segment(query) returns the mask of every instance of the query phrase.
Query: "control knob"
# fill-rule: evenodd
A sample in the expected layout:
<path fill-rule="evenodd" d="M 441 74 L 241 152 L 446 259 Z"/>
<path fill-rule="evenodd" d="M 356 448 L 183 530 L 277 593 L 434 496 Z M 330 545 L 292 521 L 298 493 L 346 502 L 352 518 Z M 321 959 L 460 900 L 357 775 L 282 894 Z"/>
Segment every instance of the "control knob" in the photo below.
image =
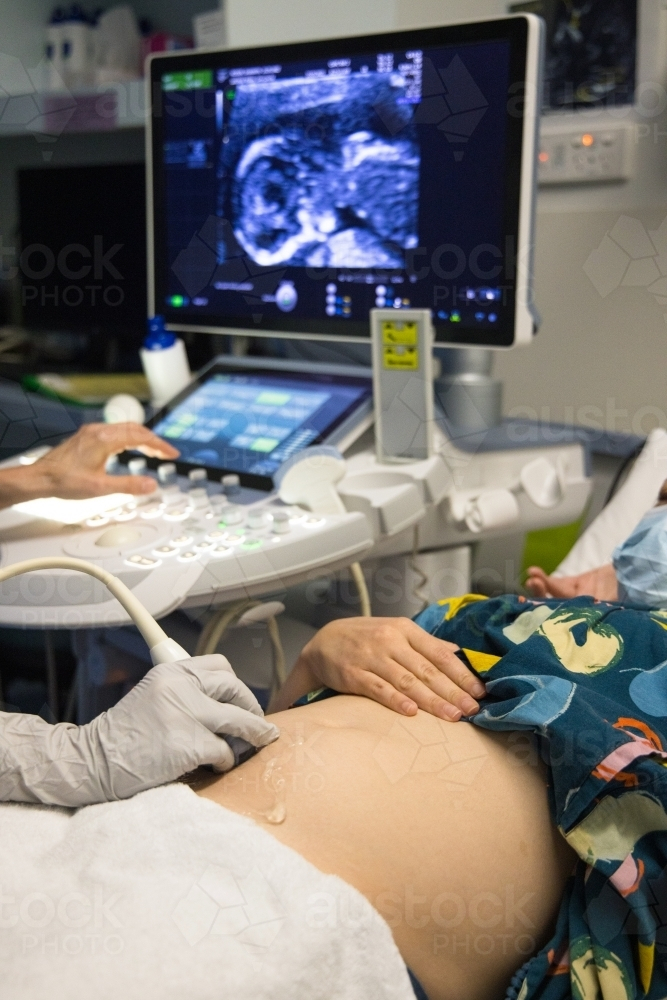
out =
<path fill-rule="evenodd" d="M 221 520 L 226 525 L 234 525 L 243 522 L 245 515 L 243 508 L 237 505 L 230 505 L 223 509 L 221 513 Z"/>
<path fill-rule="evenodd" d="M 277 534 L 287 534 L 290 530 L 290 517 L 287 511 L 278 510 L 273 513 L 273 532 Z"/>
<path fill-rule="evenodd" d="M 221 481 L 223 489 L 227 496 L 231 496 L 239 493 L 240 489 L 240 477 L 236 474 L 227 474 L 223 476 Z"/>
<path fill-rule="evenodd" d="M 176 474 L 176 467 L 174 463 L 162 463 L 158 466 L 157 473 L 159 482 L 163 485 L 171 484 L 175 480 Z"/>
<path fill-rule="evenodd" d="M 248 514 L 247 521 L 248 527 L 252 529 L 258 529 L 264 527 L 266 524 L 266 513 L 262 510 L 251 510 Z"/>

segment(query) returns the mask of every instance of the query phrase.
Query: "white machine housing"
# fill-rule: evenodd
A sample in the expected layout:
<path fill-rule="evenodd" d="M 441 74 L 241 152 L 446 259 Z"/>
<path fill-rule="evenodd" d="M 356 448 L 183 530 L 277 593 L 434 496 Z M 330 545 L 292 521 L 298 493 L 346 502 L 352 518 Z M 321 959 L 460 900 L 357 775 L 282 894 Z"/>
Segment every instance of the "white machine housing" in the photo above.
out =
<path fill-rule="evenodd" d="M 316 573 L 332 572 L 351 563 L 372 546 L 373 537 L 367 520 L 358 512 L 314 516 L 303 509 L 284 505 L 273 495 L 249 505 L 229 504 L 223 494 L 209 497 L 203 487 L 185 493 L 176 489 L 136 500 L 126 495 L 121 505 L 76 524 L 64 524 L 12 510 L 0 512 L 0 566 L 39 556 L 71 556 L 99 564 L 126 584 L 154 617 L 162 617 L 180 606 L 215 606 L 242 598 L 281 591 Z M 130 617 L 100 582 L 69 570 L 51 570 L 18 577 L 0 585 L 0 624 L 33 628 L 74 628 L 126 624 Z"/>
<path fill-rule="evenodd" d="M 121 578 L 154 617 L 161 617 L 179 607 L 213 607 L 246 597 L 281 593 L 304 580 L 331 574 L 361 559 L 381 560 L 414 553 L 416 526 L 420 553 L 456 553 L 482 539 L 574 522 L 584 510 L 591 488 L 581 444 L 471 453 L 460 451 L 436 429 L 435 455 L 424 461 L 385 465 L 377 460 L 370 430 L 349 447 L 343 469 L 330 481 L 339 499 L 324 512 L 284 502 L 274 493 L 247 503 L 232 503 L 215 485 L 179 481 L 146 498 L 115 497 L 113 508 L 89 515 L 79 523 L 61 524 L 47 518 L 50 501 L 43 501 L 42 516 L 15 509 L 0 512 L 0 566 L 40 556 L 67 556 L 91 561 Z M 130 618 L 99 582 L 68 570 L 47 570 L 10 580 L 0 586 L 0 625 L 34 628 L 74 628 L 126 624 Z M 461 577 L 458 590 L 470 585 Z M 18 456 L 3 465 L 20 463 Z"/>

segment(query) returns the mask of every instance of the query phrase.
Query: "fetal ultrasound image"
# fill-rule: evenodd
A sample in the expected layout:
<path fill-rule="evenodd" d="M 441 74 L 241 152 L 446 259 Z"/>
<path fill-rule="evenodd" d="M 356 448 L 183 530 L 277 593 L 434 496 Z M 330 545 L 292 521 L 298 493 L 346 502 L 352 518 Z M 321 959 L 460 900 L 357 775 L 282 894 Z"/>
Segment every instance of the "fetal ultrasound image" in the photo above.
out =
<path fill-rule="evenodd" d="M 225 135 L 219 163 L 219 215 L 230 220 L 236 246 L 219 246 L 219 263 L 242 252 L 260 267 L 286 266 L 384 268 L 403 267 L 403 251 L 418 244 L 417 236 L 420 153 L 411 121 L 414 105 L 405 101 L 405 83 L 397 74 L 372 72 L 332 78 L 302 78 L 237 84 L 227 105 Z"/>

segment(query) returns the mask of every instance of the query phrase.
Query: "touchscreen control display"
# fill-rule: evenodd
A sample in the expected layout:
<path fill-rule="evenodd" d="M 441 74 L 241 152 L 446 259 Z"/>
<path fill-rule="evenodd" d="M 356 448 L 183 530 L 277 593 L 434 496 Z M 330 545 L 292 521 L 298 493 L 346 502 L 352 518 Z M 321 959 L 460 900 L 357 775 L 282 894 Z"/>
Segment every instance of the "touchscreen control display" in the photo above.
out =
<path fill-rule="evenodd" d="M 189 395 L 177 403 L 152 426 L 155 433 L 171 441 L 181 452 L 180 462 L 270 478 L 287 458 L 306 447 L 324 440 L 356 409 L 371 396 L 371 386 L 367 379 L 338 377 L 303 378 L 295 374 L 217 372 L 212 374 Z"/>

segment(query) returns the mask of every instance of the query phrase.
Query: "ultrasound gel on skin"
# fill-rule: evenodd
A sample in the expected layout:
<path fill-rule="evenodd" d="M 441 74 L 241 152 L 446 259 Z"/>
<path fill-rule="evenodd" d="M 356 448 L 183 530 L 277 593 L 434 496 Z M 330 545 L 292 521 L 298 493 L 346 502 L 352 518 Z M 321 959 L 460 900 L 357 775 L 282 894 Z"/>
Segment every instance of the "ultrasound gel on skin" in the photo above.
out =
<path fill-rule="evenodd" d="M 147 321 L 148 333 L 140 352 L 143 368 L 149 385 L 153 406 L 160 408 L 181 391 L 191 380 L 191 374 L 183 341 L 165 329 L 163 316 L 155 316 Z"/>

